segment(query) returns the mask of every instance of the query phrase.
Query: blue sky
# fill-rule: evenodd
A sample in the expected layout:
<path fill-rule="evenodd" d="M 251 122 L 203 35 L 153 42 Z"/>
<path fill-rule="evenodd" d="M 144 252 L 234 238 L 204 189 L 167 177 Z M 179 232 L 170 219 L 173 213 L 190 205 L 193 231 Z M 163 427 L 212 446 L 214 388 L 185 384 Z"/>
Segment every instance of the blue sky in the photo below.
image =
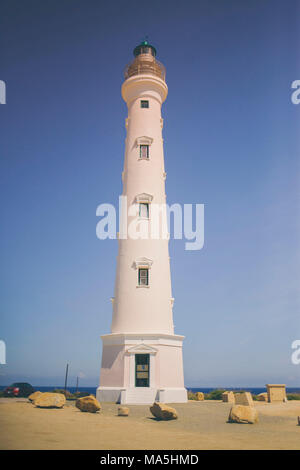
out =
<path fill-rule="evenodd" d="M 7 365 L 0 365 L 0 386 L 16 380 L 25 380 L 37 385 L 62 385 L 66 362 L 70 364 L 70 385 L 75 384 L 77 374 L 82 373 L 81 386 L 98 385 L 101 356 L 100 335 L 109 332 L 117 250 L 117 241 L 96 239 L 96 207 L 103 202 L 116 204 L 122 191 L 121 180 L 124 152 L 126 106 L 120 95 L 123 68 L 132 58 L 132 49 L 147 35 L 158 51 L 158 58 L 166 66 L 169 95 L 163 107 L 167 199 L 169 203 L 205 203 L 205 245 L 201 251 L 184 251 L 184 241 L 171 240 L 170 247 L 176 333 L 185 335 L 184 352 L 185 381 L 187 386 L 262 386 L 267 383 L 286 383 L 291 386 L 300 386 L 300 367 L 291 364 L 291 342 L 300 338 L 299 301 L 299 129 L 300 107 L 291 103 L 291 82 L 300 78 L 299 45 L 300 1 L 256 0 L 154 1 L 143 3 L 139 1 L 54 0 L 50 2 L 9 0 L 1 3 L 1 61 L 0 78 L 7 84 L 7 104 L 0 106 L 1 132 L 1 252 L 0 283 L 1 313 L 0 338 L 7 344 Z"/>

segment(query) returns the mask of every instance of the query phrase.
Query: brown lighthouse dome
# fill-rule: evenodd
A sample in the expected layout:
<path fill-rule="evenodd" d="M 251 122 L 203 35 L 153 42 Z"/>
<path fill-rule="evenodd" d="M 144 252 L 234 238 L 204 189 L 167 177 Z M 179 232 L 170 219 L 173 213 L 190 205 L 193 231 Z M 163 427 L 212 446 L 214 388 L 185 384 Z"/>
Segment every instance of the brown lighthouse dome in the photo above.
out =
<path fill-rule="evenodd" d="M 155 75 L 164 80 L 166 75 L 165 67 L 156 59 L 156 49 L 150 44 L 145 39 L 140 45 L 136 46 L 133 52 L 135 59 L 130 63 L 126 67 L 124 73 L 125 79 L 135 75 L 144 74 L 148 74 Z"/>

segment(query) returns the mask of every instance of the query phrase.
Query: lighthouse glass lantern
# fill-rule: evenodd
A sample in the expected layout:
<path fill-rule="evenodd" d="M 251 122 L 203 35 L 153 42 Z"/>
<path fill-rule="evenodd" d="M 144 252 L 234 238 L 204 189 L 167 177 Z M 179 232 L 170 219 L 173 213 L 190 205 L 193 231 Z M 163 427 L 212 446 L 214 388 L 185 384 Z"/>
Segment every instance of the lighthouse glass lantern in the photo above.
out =
<path fill-rule="evenodd" d="M 118 238 L 118 251 L 114 297 L 112 301 L 113 309 L 111 332 L 102 336 L 103 351 L 99 386 L 97 390 L 97 398 L 101 401 L 107 401 L 120 403 L 144 404 L 156 402 L 187 402 L 187 392 L 184 386 L 182 351 L 183 336 L 174 333 L 173 316 L 173 296 L 172 298 L 168 237 L 133 238 L 129 236 Z M 168 90 L 165 79 L 166 75 L 165 68 L 156 58 L 156 49 L 145 40 L 134 49 L 134 60 L 125 68 L 125 79 L 122 85 L 122 96 L 128 106 L 128 116 L 125 121 L 127 132 L 125 143 L 125 155 L 123 173 L 123 194 L 127 202 L 127 227 L 135 216 L 128 209 L 132 204 L 136 204 L 140 221 L 149 227 L 149 234 L 154 213 L 151 209 L 152 204 L 162 205 L 166 204 L 164 155 L 162 134 L 163 122 L 161 115 L 161 107 L 167 96 Z"/>

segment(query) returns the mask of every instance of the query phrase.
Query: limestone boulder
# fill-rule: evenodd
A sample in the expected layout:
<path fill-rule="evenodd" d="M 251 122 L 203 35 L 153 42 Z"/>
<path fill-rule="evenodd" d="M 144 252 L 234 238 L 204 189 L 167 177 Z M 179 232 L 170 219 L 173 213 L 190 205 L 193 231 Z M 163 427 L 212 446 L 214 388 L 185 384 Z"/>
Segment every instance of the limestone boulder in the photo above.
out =
<path fill-rule="evenodd" d="M 233 392 L 231 391 L 225 391 L 222 395 L 222 401 L 228 403 L 233 403 L 234 405 L 235 401 L 235 397 Z"/>
<path fill-rule="evenodd" d="M 202 392 L 197 392 L 195 393 L 196 401 L 204 401 L 204 393 Z"/>
<path fill-rule="evenodd" d="M 85 412 L 95 413 L 101 409 L 101 406 L 99 402 L 95 397 L 94 395 L 88 395 L 90 396 L 83 397 L 76 400 L 76 406 L 80 411 Z"/>
<path fill-rule="evenodd" d="M 252 406 L 254 405 L 252 396 L 250 392 L 243 392 L 239 393 L 235 393 L 235 403 L 238 405 Z"/>
<path fill-rule="evenodd" d="M 129 408 L 127 407 L 122 406 L 118 407 L 118 416 L 129 416 Z"/>
<path fill-rule="evenodd" d="M 284 384 L 267 384 L 268 401 L 271 403 L 274 402 L 284 402 L 286 398 L 286 385 Z"/>
<path fill-rule="evenodd" d="M 34 404 L 36 407 L 43 408 L 61 408 L 65 405 L 66 399 L 64 395 L 59 393 L 55 393 L 45 392 L 47 393 L 42 393 L 34 400 Z"/>
<path fill-rule="evenodd" d="M 266 393 L 259 393 L 261 394 L 257 395 L 257 400 L 259 401 L 268 402 L 268 394 Z"/>
<path fill-rule="evenodd" d="M 173 408 L 165 404 L 157 402 L 154 402 L 154 403 L 150 408 L 151 413 L 157 418 L 163 420 L 171 420 L 176 419 L 178 418 L 177 411 Z"/>
<path fill-rule="evenodd" d="M 42 395 L 42 392 L 38 391 L 37 391 L 33 393 L 28 396 L 28 400 L 33 403 L 34 403 L 34 402 L 38 397 Z"/>
<path fill-rule="evenodd" d="M 258 413 L 256 409 L 254 407 L 245 405 L 235 405 L 231 408 L 228 420 L 228 422 L 232 423 L 249 424 L 254 424 L 258 422 Z"/>

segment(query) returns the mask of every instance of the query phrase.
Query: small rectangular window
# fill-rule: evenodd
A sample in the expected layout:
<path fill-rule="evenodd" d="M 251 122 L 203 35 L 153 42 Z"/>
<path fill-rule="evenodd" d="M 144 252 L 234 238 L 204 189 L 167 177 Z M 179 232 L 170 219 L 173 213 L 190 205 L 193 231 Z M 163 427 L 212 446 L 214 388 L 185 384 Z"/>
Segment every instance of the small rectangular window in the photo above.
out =
<path fill-rule="evenodd" d="M 141 108 L 149 108 L 149 101 L 147 100 L 141 100 Z"/>
<path fill-rule="evenodd" d="M 149 217 L 149 204 L 147 203 L 140 203 L 139 206 L 139 217 L 146 218 L 148 219 Z"/>
<path fill-rule="evenodd" d="M 149 145 L 140 145 L 140 158 L 149 158 Z"/>
<path fill-rule="evenodd" d="M 149 278 L 148 271 L 150 271 L 146 268 L 139 268 L 139 273 L 138 271 L 139 276 L 138 280 L 139 282 L 137 283 L 141 286 L 148 286 L 149 284 Z"/>

